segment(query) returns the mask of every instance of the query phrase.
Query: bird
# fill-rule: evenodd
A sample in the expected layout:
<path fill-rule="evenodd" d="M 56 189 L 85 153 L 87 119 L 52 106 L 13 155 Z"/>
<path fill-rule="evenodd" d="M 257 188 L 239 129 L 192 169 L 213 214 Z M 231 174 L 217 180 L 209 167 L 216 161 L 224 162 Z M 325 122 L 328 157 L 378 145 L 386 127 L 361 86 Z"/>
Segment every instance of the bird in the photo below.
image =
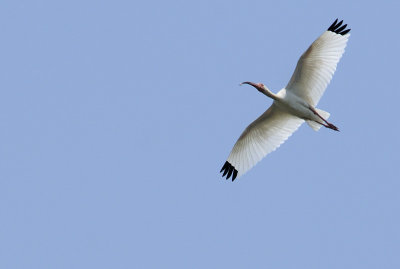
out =
<path fill-rule="evenodd" d="M 302 55 L 298 61 L 293 74 L 287 85 L 275 94 L 263 84 L 246 81 L 239 84 L 252 86 L 265 95 L 273 99 L 272 105 L 245 129 L 235 144 L 221 170 L 222 176 L 228 179 L 232 176 L 232 181 L 244 174 L 268 154 L 275 150 L 283 143 L 305 122 L 316 132 L 323 126 L 338 132 L 338 127 L 327 121 L 330 113 L 316 107 L 327 86 L 331 80 L 339 61 L 343 54 L 349 38 L 351 29 L 347 29 L 347 24 L 342 25 L 344 21 L 336 19 L 323 34 L 318 37 Z"/>

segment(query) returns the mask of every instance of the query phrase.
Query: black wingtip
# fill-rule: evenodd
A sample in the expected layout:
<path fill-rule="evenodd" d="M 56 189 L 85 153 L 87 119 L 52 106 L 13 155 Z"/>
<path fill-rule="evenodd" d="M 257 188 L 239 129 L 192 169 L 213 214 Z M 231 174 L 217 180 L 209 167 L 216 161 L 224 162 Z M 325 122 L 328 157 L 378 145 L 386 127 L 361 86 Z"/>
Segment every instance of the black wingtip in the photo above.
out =
<path fill-rule="evenodd" d="M 333 28 L 336 24 L 338 20 L 337 18 L 328 29 L 328 31 L 332 31 Z"/>
<path fill-rule="evenodd" d="M 220 173 L 224 170 L 225 170 L 228 165 L 229 167 L 229 162 L 228 164 L 227 160 L 220 171 Z"/>
<path fill-rule="evenodd" d="M 235 168 L 235 167 L 231 165 L 228 161 L 226 161 L 221 170 L 220 173 L 223 172 L 222 178 L 223 176 L 224 178 L 226 174 L 226 179 L 229 179 L 232 175 L 232 180 L 233 182 L 236 178 L 238 174 L 238 172 Z"/>
<path fill-rule="evenodd" d="M 235 180 L 238 174 L 238 172 L 235 168 L 233 174 L 232 178 L 232 182 Z"/>
<path fill-rule="evenodd" d="M 346 35 L 349 31 L 350 33 L 351 29 L 348 29 L 346 30 L 342 32 L 341 31 L 341 35 Z"/>
<path fill-rule="evenodd" d="M 344 35 L 348 33 L 352 29 L 345 29 L 347 26 L 347 24 L 346 24 L 341 27 L 340 26 L 342 25 L 343 21 L 342 19 L 338 24 L 338 19 L 336 19 L 333 23 L 327 30 L 333 32 L 337 34 Z"/>

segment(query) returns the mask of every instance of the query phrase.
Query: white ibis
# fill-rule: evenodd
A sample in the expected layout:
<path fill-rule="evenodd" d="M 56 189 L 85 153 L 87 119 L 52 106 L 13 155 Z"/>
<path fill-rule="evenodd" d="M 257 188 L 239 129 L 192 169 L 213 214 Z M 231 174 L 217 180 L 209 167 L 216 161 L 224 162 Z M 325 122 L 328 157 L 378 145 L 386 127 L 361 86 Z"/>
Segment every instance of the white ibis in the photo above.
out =
<path fill-rule="evenodd" d="M 347 24 L 341 26 L 343 22 L 336 19 L 332 25 L 317 39 L 310 46 L 302 55 L 288 84 L 276 94 L 272 93 L 263 83 L 244 82 L 240 84 L 252 85 L 260 92 L 274 100 L 271 106 L 245 129 L 235 144 L 220 172 L 228 179 L 232 176 L 232 181 L 244 174 L 265 156 L 276 149 L 296 131 L 305 120 L 312 129 L 318 131 L 322 126 L 339 132 L 338 127 L 327 121 L 329 113 L 319 109 L 316 106 L 324 92 L 334 73 L 337 65 L 344 52 L 349 36 L 350 29 L 346 29 Z"/>

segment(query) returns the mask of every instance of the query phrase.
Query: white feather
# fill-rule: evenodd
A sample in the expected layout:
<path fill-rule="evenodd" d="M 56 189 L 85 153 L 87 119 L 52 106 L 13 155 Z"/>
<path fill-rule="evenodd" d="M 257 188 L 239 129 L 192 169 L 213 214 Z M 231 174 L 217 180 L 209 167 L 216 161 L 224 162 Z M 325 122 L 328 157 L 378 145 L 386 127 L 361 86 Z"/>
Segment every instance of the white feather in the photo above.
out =
<path fill-rule="evenodd" d="M 288 90 L 307 101 L 311 106 L 316 106 L 322 96 L 334 73 L 337 65 L 344 52 L 350 34 L 342 35 L 330 31 L 326 31 L 316 40 L 312 44 L 301 57 L 298 62 L 295 70 L 286 88 Z"/>
<path fill-rule="evenodd" d="M 304 121 L 301 119 L 286 112 L 276 105 L 273 105 L 246 128 L 234 146 L 227 160 L 238 170 L 238 177 L 244 174 L 265 156 L 276 149 L 296 131 Z"/>

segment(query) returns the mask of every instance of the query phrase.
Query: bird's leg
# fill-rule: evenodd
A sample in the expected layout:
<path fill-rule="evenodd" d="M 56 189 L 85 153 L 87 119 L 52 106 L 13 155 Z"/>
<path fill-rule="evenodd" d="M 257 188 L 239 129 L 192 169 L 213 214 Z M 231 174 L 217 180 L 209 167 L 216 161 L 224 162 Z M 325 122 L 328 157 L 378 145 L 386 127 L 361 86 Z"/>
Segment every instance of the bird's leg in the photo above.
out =
<path fill-rule="evenodd" d="M 327 128 L 329 128 L 336 131 L 340 131 L 339 130 L 336 126 L 331 123 L 330 123 L 321 116 L 314 108 L 310 106 L 309 109 L 316 115 L 325 122 L 325 124 L 323 123 L 321 124 Z"/>
<path fill-rule="evenodd" d="M 310 110 L 321 119 L 327 124 L 329 124 L 329 122 L 322 117 L 314 108 L 310 107 Z"/>

